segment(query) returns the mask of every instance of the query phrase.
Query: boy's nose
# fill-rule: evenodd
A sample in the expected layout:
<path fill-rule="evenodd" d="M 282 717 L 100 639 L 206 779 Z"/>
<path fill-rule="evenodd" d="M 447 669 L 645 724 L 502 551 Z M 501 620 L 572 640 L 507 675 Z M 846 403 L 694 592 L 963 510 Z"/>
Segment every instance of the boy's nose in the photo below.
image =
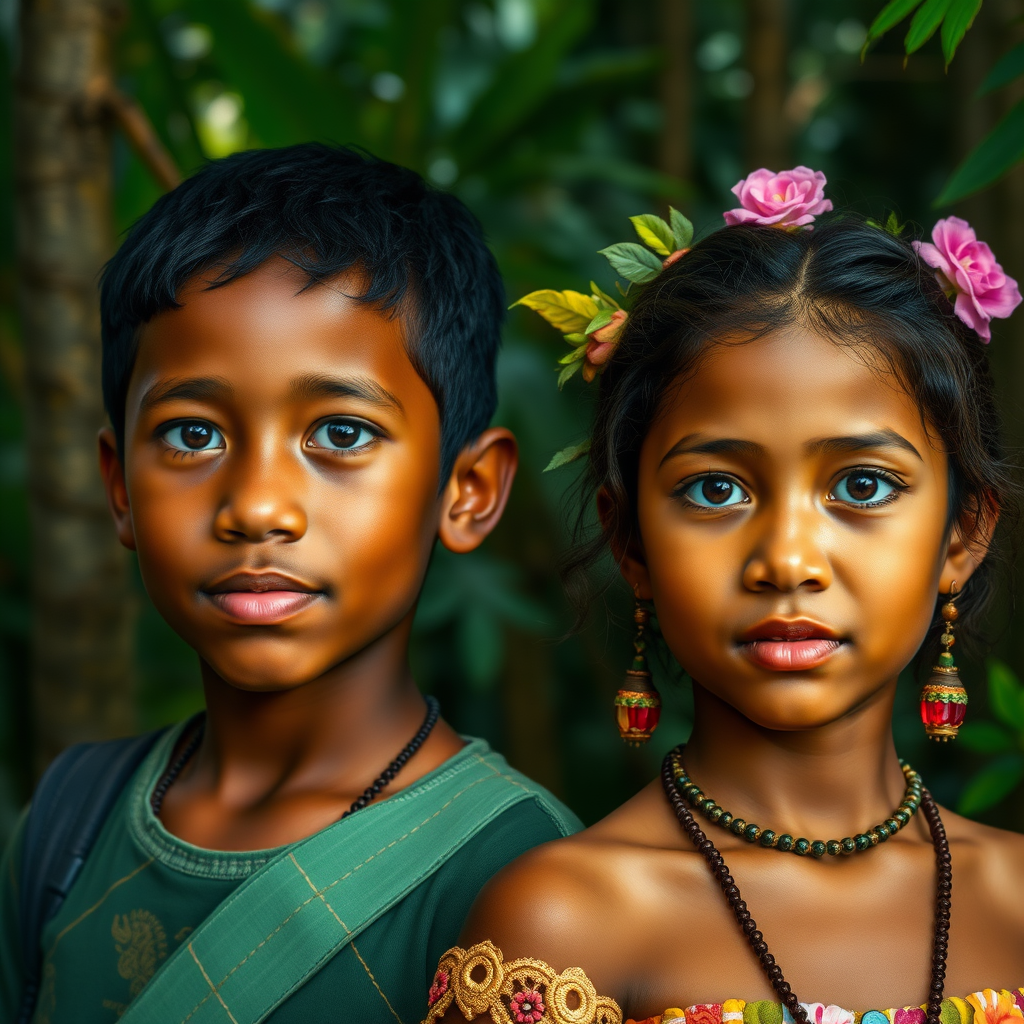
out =
<path fill-rule="evenodd" d="M 816 591 L 827 589 L 833 581 L 832 567 L 823 543 L 822 529 L 828 529 L 821 519 L 821 513 L 816 509 L 789 506 L 766 510 L 760 517 L 754 547 L 744 567 L 742 582 L 746 589 L 757 592 L 773 590 L 788 593 L 803 588 Z"/>
<path fill-rule="evenodd" d="M 232 476 L 228 493 L 224 495 L 215 517 L 213 527 L 218 540 L 231 543 L 245 541 L 257 543 L 273 539 L 290 542 L 300 539 L 306 532 L 308 525 L 306 513 L 294 487 L 290 486 L 289 475 L 284 467 L 264 463 L 246 468 L 242 467 Z"/>

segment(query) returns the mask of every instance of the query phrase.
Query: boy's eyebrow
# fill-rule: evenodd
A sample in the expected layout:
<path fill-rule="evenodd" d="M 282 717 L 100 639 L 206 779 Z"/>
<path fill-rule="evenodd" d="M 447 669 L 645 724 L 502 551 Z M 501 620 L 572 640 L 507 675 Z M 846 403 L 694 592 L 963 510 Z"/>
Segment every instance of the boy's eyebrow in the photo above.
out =
<path fill-rule="evenodd" d="M 890 449 L 895 448 L 908 452 L 923 461 L 918 449 L 908 440 L 894 430 L 887 428 L 878 431 L 857 435 L 840 436 L 817 439 L 808 443 L 806 447 L 811 454 L 826 454 L 850 452 L 867 449 Z"/>
<path fill-rule="evenodd" d="M 223 397 L 231 393 L 233 389 L 229 381 L 220 377 L 203 377 L 199 378 L 174 378 L 154 383 L 144 394 L 140 402 L 140 409 L 144 411 L 164 402 L 179 400 L 191 400 L 202 401 Z"/>
<path fill-rule="evenodd" d="M 372 404 L 390 406 L 404 413 L 404 407 L 398 398 L 375 381 L 364 377 L 344 378 L 321 374 L 308 374 L 292 379 L 291 390 L 294 397 L 304 399 L 339 397 L 357 398 Z"/>

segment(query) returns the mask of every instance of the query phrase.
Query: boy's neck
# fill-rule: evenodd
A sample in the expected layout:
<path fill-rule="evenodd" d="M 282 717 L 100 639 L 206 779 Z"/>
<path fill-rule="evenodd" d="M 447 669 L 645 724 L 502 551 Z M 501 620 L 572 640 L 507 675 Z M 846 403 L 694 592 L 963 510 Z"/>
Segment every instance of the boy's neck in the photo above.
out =
<path fill-rule="evenodd" d="M 202 667 L 207 709 L 206 728 L 200 747 L 166 795 L 160 817 L 169 831 L 196 845 L 217 849 L 255 849 L 281 845 L 298 840 L 337 820 L 402 750 L 421 726 L 428 710 L 408 667 L 406 639 L 392 635 L 303 686 L 271 692 L 247 691 L 224 681 L 206 663 Z M 447 724 L 440 720 L 421 747 L 384 791 L 382 798 L 399 791 L 438 766 L 462 748 L 462 741 Z"/>

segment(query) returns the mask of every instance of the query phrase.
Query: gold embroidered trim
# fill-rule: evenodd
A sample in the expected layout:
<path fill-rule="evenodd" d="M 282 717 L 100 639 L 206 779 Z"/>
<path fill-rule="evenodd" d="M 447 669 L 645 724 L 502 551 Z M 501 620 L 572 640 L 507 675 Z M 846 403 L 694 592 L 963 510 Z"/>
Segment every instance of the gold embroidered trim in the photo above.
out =
<path fill-rule="evenodd" d="M 581 968 L 569 968 L 559 974 L 541 960 L 522 958 L 506 963 L 500 950 L 488 940 L 465 950 L 455 946 L 442 956 L 430 992 L 430 1008 L 423 1024 L 434 1024 L 443 1017 L 454 1001 L 467 1021 L 486 1014 L 494 1024 L 622 1024 L 622 1012 L 614 1000 L 599 995 Z"/>

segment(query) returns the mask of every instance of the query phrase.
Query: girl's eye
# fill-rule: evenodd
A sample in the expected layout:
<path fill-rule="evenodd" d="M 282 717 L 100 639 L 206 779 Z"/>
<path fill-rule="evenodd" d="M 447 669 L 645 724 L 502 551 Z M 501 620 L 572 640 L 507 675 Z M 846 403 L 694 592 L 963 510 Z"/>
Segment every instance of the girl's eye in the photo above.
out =
<path fill-rule="evenodd" d="M 224 438 L 220 431 L 208 423 L 201 421 L 194 421 L 178 424 L 171 427 L 163 433 L 163 438 L 173 449 L 183 452 L 191 452 L 208 451 L 225 447 Z"/>
<path fill-rule="evenodd" d="M 335 451 L 339 450 L 350 451 L 364 448 L 376 439 L 376 435 L 364 425 L 357 422 L 345 420 L 335 420 L 323 424 L 316 430 L 307 443 L 308 447 L 317 447 Z"/>
<path fill-rule="evenodd" d="M 840 501 L 853 505 L 872 506 L 884 503 L 898 492 L 896 485 L 878 473 L 863 471 L 854 471 L 843 477 L 834 489 L 831 496 Z"/>
<path fill-rule="evenodd" d="M 719 508 L 730 507 L 750 501 L 740 485 L 725 476 L 706 476 L 692 482 L 682 492 L 683 497 L 696 505 L 706 508 Z"/>

